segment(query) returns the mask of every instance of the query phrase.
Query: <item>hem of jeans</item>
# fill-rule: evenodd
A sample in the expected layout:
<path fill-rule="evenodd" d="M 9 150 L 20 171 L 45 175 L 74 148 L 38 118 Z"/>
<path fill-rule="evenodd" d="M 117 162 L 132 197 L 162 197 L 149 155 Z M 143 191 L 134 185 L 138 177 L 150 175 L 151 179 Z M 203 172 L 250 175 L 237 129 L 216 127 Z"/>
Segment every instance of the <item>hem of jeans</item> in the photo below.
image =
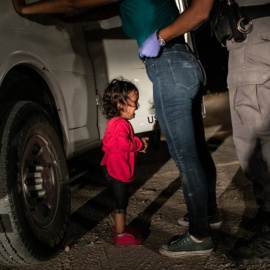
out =
<path fill-rule="evenodd" d="M 198 239 L 202 239 L 211 237 L 210 230 L 210 229 L 206 231 L 198 233 L 198 230 L 192 230 L 188 229 L 190 230 L 188 231 L 190 235 Z"/>
<path fill-rule="evenodd" d="M 122 209 L 115 209 L 114 212 L 116 214 L 126 214 L 126 210 Z"/>

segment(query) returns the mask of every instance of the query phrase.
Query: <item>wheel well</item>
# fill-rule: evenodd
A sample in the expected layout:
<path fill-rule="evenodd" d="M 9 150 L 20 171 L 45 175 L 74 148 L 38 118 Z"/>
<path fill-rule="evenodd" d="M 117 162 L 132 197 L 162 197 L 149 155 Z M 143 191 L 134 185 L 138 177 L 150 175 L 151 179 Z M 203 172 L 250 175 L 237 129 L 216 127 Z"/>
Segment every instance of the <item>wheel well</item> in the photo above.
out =
<path fill-rule="evenodd" d="M 30 101 L 34 102 L 38 104 L 45 109 L 50 116 L 56 126 L 58 131 L 61 138 L 63 138 L 59 119 L 56 105 L 52 94 L 46 82 L 36 71 L 29 67 L 25 66 L 16 66 L 9 71 L 5 77 L 1 85 L 0 92 L 0 106 L 11 102 L 18 101 Z"/>

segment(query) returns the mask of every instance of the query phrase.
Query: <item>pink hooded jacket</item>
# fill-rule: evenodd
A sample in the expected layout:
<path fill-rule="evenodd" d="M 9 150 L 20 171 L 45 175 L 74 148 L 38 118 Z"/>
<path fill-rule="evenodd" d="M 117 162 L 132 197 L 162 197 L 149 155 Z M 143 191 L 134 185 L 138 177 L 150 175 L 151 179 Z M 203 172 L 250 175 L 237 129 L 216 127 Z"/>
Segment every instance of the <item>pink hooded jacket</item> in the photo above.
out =
<path fill-rule="evenodd" d="M 139 138 L 135 136 L 131 125 L 128 120 L 119 117 L 115 117 L 108 121 L 103 140 L 103 147 L 102 149 L 105 153 L 100 165 L 106 165 L 109 175 L 114 178 L 121 181 L 126 182 L 132 182 L 134 179 L 134 171 L 136 163 L 137 153 L 143 147 L 143 143 Z"/>

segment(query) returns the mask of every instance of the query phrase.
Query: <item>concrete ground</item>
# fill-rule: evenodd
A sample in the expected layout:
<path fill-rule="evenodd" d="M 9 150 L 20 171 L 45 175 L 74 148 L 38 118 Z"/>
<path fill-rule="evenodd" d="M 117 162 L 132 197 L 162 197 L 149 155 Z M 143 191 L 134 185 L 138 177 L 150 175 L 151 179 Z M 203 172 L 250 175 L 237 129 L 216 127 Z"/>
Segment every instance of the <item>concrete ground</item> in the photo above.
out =
<path fill-rule="evenodd" d="M 38 266 L 16 268 L 33 270 L 44 269 L 72 269 L 77 270 L 81 269 L 106 270 L 172 270 L 176 269 L 189 270 L 226 270 L 237 269 L 242 270 L 246 269 L 263 270 L 270 269 L 270 263 L 252 266 L 237 266 L 228 262 L 224 255 L 240 238 L 248 238 L 253 234 L 244 227 L 256 212 L 256 206 L 253 197 L 250 183 L 245 179 L 239 167 L 232 140 L 232 135 L 228 102 L 228 92 L 205 97 L 207 115 L 205 119 L 205 128 L 207 141 L 217 167 L 217 191 L 218 205 L 223 219 L 223 223 L 220 229 L 212 231 L 215 249 L 210 256 L 195 256 L 178 259 L 173 259 L 162 256 L 158 251 L 159 247 L 175 235 L 185 233 L 185 228 L 177 224 L 177 219 L 187 213 L 179 178 L 178 172 L 168 152 L 166 142 L 163 140 L 159 149 L 148 153 L 146 155 L 140 154 L 138 159 L 137 178 L 132 187 L 127 219 L 129 224 L 139 226 L 147 237 L 142 246 L 123 248 L 117 248 L 113 246 L 112 228 L 113 224 L 112 206 L 110 193 L 105 187 L 100 177 L 100 169 L 98 165 L 101 157 L 101 151 L 90 153 L 86 162 L 91 172 L 72 183 L 72 211 L 70 225 L 65 243 L 62 248 L 62 252 L 55 258 Z M 0 268 L 6 270 L 11 268 Z"/>

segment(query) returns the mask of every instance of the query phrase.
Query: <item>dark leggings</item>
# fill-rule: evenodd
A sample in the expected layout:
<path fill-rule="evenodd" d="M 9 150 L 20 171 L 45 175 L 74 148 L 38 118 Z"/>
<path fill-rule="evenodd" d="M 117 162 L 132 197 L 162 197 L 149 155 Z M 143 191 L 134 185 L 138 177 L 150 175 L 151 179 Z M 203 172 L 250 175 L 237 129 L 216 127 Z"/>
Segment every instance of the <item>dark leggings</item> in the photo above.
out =
<path fill-rule="evenodd" d="M 105 179 L 109 188 L 112 190 L 115 207 L 115 209 L 114 213 L 125 214 L 126 214 L 126 209 L 128 204 L 129 198 L 129 183 L 123 182 L 112 177 L 109 174 L 106 166 L 103 166 L 102 171 Z"/>

